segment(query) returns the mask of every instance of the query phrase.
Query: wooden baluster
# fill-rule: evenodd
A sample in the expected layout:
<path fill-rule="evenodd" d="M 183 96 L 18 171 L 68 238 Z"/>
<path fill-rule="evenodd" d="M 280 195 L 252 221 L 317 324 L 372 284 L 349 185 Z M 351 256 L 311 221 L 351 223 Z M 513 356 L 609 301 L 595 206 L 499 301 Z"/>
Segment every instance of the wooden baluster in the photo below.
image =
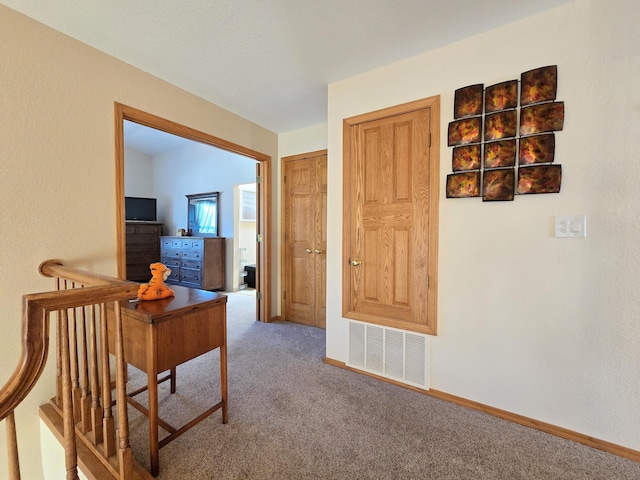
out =
<path fill-rule="evenodd" d="M 103 410 L 100 401 L 100 392 L 98 358 L 98 351 L 96 327 L 96 305 L 91 305 L 89 312 L 90 341 L 91 395 L 91 429 L 92 433 L 90 437 L 95 446 L 103 442 L 103 426 L 102 422 L 103 416 Z"/>
<path fill-rule="evenodd" d="M 61 343 L 57 342 L 56 347 L 56 403 L 58 407 L 62 407 L 62 376 L 61 355 L 61 351 L 60 344 Z M 56 329 L 56 334 L 58 339 L 62 338 L 61 325 L 61 312 L 57 312 Z M 60 291 L 62 288 L 60 278 L 55 278 L 56 290 Z M 66 281 L 64 281 L 64 286 L 66 290 Z"/>
<path fill-rule="evenodd" d="M 89 397 L 89 375 L 87 327 L 86 307 L 81 307 L 80 312 L 79 324 L 80 350 L 80 359 L 82 367 L 80 381 L 80 391 L 81 393 L 79 402 L 81 418 L 80 428 L 83 434 L 87 434 L 92 428 L 90 412 L 91 401 Z"/>
<path fill-rule="evenodd" d="M 114 352 L 116 357 L 116 400 L 118 419 L 118 435 L 119 439 L 118 452 L 118 458 L 120 478 L 123 480 L 131 479 L 133 474 L 133 460 L 129 440 L 126 385 L 127 368 L 124 357 L 124 345 L 122 319 L 120 301 L 114 302 L 115 340 Z"/>
<path fill-rule="evenodd" d="M 81 393 L 79 386 L 79 376 L 78 353 L 77 342 L 78 344 L 77 325 L 77 307 L 69 310 L 68 316 L 69 340 L 69 346 L 70 376 L 73 404 L 73 414 L 74 422 L 80 421 L 81 417 L 80 407 Z M 72 288 L 76 287 L 72 282 Z"/>
<path fill-rule="evenodd" d="M 14 414 L 12 410 L 5 419 L 6 421 L 6 431 L 8 455 L 8 463 L 9 475 L 8 480 L 20 480 L 20 473 L 18 451 L 16 430 Z"/>
<path fill-rule="evenodd" d="M 70 360 L 69 317 L 67 310 L 63 310 L 59 316 L 61 327 L 61 331 L 62 337 L 58 339 L 58 343 L 61 344 L 62 387 L 62 402 L 65 457 L 66 480 L 74 480 L 78 479 L 77 463 L 77 453 L 75 439 L 75 423 L 74 419 L 72 390 L 70 370 L 71 370 Z"/>
<path fill-rule="evenodd" d="M 112 402 L 110 378 L 109 353 L 108 344 L 108 336 L 106 312 L 106 307 L 104 303 L 100 305 L 101 345 L 102 386 L 103 424 L 103 441 L 104 455 L 108 458 L 116 453 L 116 443 L 114 419 L 112 413 Z"/>

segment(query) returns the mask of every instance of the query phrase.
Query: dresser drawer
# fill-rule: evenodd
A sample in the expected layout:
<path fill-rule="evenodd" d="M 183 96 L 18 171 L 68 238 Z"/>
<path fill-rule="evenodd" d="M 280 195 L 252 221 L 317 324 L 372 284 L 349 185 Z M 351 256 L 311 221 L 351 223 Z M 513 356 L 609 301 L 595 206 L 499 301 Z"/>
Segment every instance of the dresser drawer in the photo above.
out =
<path fill-rule="evenodd" d="M 144 265 L 147 269 L 147 273 L 150 273 L 149 266 L 150 264 L 155 263 L 160 261 L 158 254 L 155 252 L 140 252 L 133 254 L 129 255 L 128 263 L 131 264 Z"/>
<path fill-rule="evenodd" d="M 161 254 L 162 258 L 175 258 L 180 259 L 182 255 L 181 256 L 181 252 L 179 249 L 177 250 L 162 247 Z"/>
<path fill-rule="evenodd" d="M 139 264 L 127 264 L 126 269 L 127 278 L 135 278 L 140 282 L 148 282 L 152 277 L 150 270 L 148 265 Z"/>
<path fill-rule="evenodd" d="M 167 279 L 165 281 L 166 283 L 171 284 L 177 284 L 180 282 L 180 278 L 179 269 L 175 268 L 177 269 L 172 269 L 171 273 Z"/>
<path fill-rule="evenodd" d="M 180 259 L 177 257 L 172 257 L 164 256 L 163 254 L 161 261 L 165 266 L 173 270 L 176 269 L 176 270 L 180 267 L 181 263 Z"/>
<path fill-rule="evenodd" d="M 183 268 L 187 268 L 199 271 L 201 271 L 202 265 L 202 264 L 201 260 L 188 258 L 183 257 L 181 261 L 181 267 Z"/>
<path fill-rule="evenodd" d="M 127 252 L 159 252 L 159 243 L 157 238 L 152 237 L 145 239 L 132 239 L 131 241 L 127 240 L 126 245 Z"/>
<path fill-rule="evenodd" d="M 151 225 L 139 224 L 134 226 L 134 233 L 139 234 L 147 234 L 151 235 L 158 236 L 162 234 L 162 225 Z"/>
<path fill-rule="evenodd" d="M 180 282 L 190 283 L 196 285 L 200 285 L 201 279 L 200 272 L 195 270 L 181 269 L 180 272 Z"/>
<path fill-rule="evenodd" d="M 180 239 L 176 238 L 167 237 L 163 237 L 161 240 L 162 245 L 161 245 L 163 249 L 175 249 L 179 250 L 182 246 L 182 242 Z"/>
<path fill-rule="evenodd" d="M 203 244 L 203 240 L 200 238 L 197 238 L 193 239 L 183 239 L 181 243 L 181 247 L 184 249 L 193 249 L 202 250 Z"/>
<path fill-rule="evenodd" d="M 181 257 L 184 259 L 190 259 L 199 260 L 202 258 L 202 254 L 201 250 L 185 249 L 184 248 L 181 252 Z"/>

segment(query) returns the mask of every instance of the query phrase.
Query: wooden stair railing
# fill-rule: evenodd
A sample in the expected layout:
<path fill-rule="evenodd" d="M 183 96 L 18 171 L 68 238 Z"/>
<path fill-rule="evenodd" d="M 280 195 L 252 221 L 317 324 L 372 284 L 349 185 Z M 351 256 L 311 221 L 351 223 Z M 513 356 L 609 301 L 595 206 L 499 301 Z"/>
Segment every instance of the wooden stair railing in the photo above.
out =
<path fill-rule="evenodd" d="M 126 393 L 126 365 L 124 357 L 120 303 L 136 297 L 139 284 L 68 267 L 54 259 L 40 264 L 39 270 L 42 275 L 55 278 L 56 291 L 23 295 L 23 326 L 22 355 L 18 366 L 9 380 L 0 390 L 0 421 L 6 420 L 9 474 L 8 480 L 20 480 L 16 428 L 13 412 L 29 393 L 37 382 L 45 366 L 48 353 L 50 317 L 56 318 L 57 347 L 56 352 L 56 394 L 50 401 L 40 407 L 40 416 L 65 448 L 66 480 L 78 479 L 78 464 L 88 478 L 98 480 L 108 479 L 118 480 L 149 479 L 154 478 L 133 459 L 129 439 Z M 108 352 L 107 306 L 113 302 L 114 339 L 115 351 Z M 115 380 L 111 369 L 115 363 Z M 115 402 L 112 397 L 115 382 Z"/>

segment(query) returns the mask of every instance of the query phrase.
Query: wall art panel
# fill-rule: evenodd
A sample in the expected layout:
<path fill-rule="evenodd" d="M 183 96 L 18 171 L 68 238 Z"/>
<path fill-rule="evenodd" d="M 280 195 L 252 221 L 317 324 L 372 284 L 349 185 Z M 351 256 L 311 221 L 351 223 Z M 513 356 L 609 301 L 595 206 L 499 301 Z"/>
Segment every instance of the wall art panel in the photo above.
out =
<path fill-rule="evenodd" d="M 485 94 L 485 113 L 490 113 L 503 110 L 516 108 L 518 103 L 518 80 L 511 80 L 487 87 Z"/>
<path fill-rule="evenodd" d="M 452 174 L 447 175 L 446 198 L 482 197 L 483 201 L 512 201 L 515 195 L 549 193 L 559 193 L 562 179 L 562 166 L 555 164 L 556 131 L 564 129 L 565 105 L 563 101 L 556 101 L 558 82 L 558 66 L 551 65 L 526 71 L 520 75 L 520 80 L 508 80 L 485 87 L 480 83 L 456 89 L 454 97 L 454 120 L 448 124 L 448 146 L 453 147 L 452 158 Z"/>
<path fill-rule="evenodd" d="M 526 165 L 540 163 L 550 163 L 554 161 L 555 151 L 555 135 L 552 133 L 546 134 L 524 137 L 519 140 L 519 148 L 518 159 L 519 165 Z"/>
<path fill-rule="evenodd" d="M 511 139 L 485 143 L 484 148 L 484 169 L 515 166 L 516 152 L 516 139 Z"/>
<path fill-rule="evenodd" d="M 473 117 L 451 122 L 448 127 L 448 145 L 452 146 L 476 143 L 481 141 L 482 123 L 482 117 Z"/>
<path fill-rule="evenodd" d="M 481 169 L 481 145 L 478 144 L 457 147 L 453 147 L 452 170 L 455 172 L 459 171 L 476 170 Z"/>
<path fill-rule="evenodd" d="M 485 170 L 483 176 L 483 193 L 482 195 L 483 201 L 512 201 L 514 198 L 515 168 L 509 168 L 507 169 Z"/>
<path fill-rule="evenodd" d="M 483 112 L 483 83 L 462 88 L 455 91 L 454 98 L 454 118 L 458 119 L 469 116 L 481 115 Z"/>
<path fill-rule="evenodd" d="M 556 99 L 557 85 L 557 66 L 547 66 L 528 71 L 521 74 L 521 88 L 520 105 L 525 106 L 531 104 L 548 101 L 552 101 Z"/>
<path fill-rule="evenodd" d="M 447 175 L 446 190 L 446 198 L 480 197 L 480 174 L 479 170 L 474 172 L 468 172 L 452 174 Z"/>
<path fill-rule="evenodd" d="M 562 174 L 562 169 L 561 165 L 538 165 L 519 168 L 518 173 L 518 186 L 517 190 L 519 194 L 531 194 L 554 193 L 560 193 Z"/>

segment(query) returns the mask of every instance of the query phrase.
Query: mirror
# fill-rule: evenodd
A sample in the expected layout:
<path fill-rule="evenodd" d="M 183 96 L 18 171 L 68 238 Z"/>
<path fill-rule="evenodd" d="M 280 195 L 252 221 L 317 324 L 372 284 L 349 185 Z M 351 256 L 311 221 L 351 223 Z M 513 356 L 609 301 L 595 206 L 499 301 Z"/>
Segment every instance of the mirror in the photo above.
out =
<path fill-rule="evenodd" d="M 210 192 L 206 193 L 186 195 L 188 202 L 188 228 L 190 235 L 197 236 L 218 236 L 219 198 L 219 192 Z"/>

